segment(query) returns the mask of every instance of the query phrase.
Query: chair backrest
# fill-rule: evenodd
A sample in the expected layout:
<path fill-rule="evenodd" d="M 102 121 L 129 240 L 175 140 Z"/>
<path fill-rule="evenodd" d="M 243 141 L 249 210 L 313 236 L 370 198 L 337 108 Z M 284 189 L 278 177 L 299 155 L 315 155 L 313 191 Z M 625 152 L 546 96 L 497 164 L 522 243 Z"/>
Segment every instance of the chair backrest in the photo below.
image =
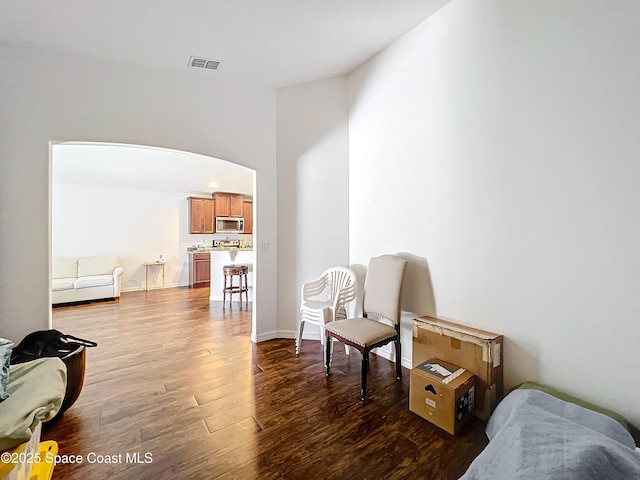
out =
<path fill-rule="evenodd" d="M 382 256 L 371 258 L 366 275 L 363 296 L 363 312 L 367 317 L 370 313 L 387 319 L 396 324 L 400 321 L 400 305 L 402 290 L 402 285 L 406 264 L 406 260 L 400 258 L 393 255 L 382 255 Z"/>
<path fill-rule="evenodd" d="M 355 271 L 345 267 L 333 267 L 323 272 L 323 276 L 327 276 L 329 285 L 331 289 L 331 299 L 334 300 L 338 297 L 337 305 L 342 306 L 351 301 L 356 297 L 357 289 L 357 283 Z"/>

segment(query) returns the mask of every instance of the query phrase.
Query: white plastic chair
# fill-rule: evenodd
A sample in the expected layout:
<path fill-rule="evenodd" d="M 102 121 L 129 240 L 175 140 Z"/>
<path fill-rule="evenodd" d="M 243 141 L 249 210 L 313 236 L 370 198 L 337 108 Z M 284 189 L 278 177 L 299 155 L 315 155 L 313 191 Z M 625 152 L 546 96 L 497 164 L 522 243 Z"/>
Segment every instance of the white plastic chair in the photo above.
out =
<path fill-rule="evenodd" d="M 320 326 L 320 342 L 324 346 L 325 336 L 325 324 L 335 321 L 339 314 L 343 318 L 347 318 L 346 305 L 355 299 L 357 294 L 357 283 L 355 271 L 345 267 L 333 267 L 324 271 L 317 280 L 303 284 L 301 288 L 301 306 L 296 345 L 296 354 L 300 353 L 301 342 L 305 322 Z"/>

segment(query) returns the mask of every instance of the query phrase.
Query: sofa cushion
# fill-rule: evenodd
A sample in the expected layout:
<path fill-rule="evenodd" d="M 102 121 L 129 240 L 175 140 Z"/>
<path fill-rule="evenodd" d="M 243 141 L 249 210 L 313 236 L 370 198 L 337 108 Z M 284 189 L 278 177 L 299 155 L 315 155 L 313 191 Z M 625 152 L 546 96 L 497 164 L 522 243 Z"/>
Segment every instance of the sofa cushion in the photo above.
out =
<path fill-rule="evenodd" d="M 116 256 L 95 256 L 91 257 L 80 257 L 78 260 L 78 277 L 92 276 L 112 274 L 114 269 L 119 265 L 119 258 Z"/>
<path fill-rule="evenodd" d="M 78 262 L 77 258 L 61 257 L 53 257 L 52 262 L 52 278 L 67 278 L 72 277 L 74 278 L 78 276 Z"/>
<path fill-rule="evenodd" d="M 52 278 L 52 291 L 57 291 L 73 289 L 74 287 L 74 283 L 77 279 L 74 277 L 68 277 L 64 278 Z"/>
<path fill-rule="evenodd" d="M 87 276 L 79 277 L 73 284 L 76 289 L 82 288 L 86 288 L 102 286 L 108 286 L 113 285 L 114 280 L 112 275 L 95 275 L 91 276 Z"/>

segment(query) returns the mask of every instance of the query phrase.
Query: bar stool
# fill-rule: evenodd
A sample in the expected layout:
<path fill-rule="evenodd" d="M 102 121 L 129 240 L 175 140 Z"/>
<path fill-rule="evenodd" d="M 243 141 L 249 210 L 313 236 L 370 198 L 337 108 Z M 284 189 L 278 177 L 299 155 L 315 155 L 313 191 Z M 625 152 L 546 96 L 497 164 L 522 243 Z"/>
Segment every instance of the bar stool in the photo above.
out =
<path fill-rule="evenodd" d="M 242 308 L 242 293 L 245 293 L 245 298 L 248 306 L 248 283 L 247 279 L 248 267 L 245 265 L 225 265 L 223 268 L 224 279 L 223 296 L 223 308 L 226 301 L 226 295 L 229 294 L 230 298 L 230 306 L 232 301 L 232 297 L 235 292 L 239 294 L 240 307 Z M 234 285 L 234 277 L 238 276 L 238 285 Z"/>

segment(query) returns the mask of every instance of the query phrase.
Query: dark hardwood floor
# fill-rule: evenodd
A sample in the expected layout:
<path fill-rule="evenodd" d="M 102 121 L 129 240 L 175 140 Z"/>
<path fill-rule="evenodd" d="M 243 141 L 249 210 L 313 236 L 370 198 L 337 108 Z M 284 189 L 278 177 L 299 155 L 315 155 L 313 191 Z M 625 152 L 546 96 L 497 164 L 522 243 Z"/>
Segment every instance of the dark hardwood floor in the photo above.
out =
<path fill-rule="evenodd" d="M 403 381 L 396 381 L 393 363 L 372 354 L 366 403 L 359 400 L 361 356 L 355 351 L 349 358 L 337 343 L 330 378 L 324 375 L 321 346 L 318 341 L 303 341 L 301 355 L 296 357 L 293 339 L 272 340 L 255 345 L 250 342 L 251 312 L 240 310 L 237 302 L 223 311 L 221 303 L 208 303 L 208 289 L 181 288 L 122 294 L 121 301 L 55 308 L 53 312 L 54 329 L 98 342 L 99 346 L 88 350 L 85 384 L 77 403 L 43 433 L 43 438 L 57 440 L 60 455 L 82 455 L 83 464 L 61 463 L 54 468 L 54 480 L 143 479 L 457 479 L 487 443 L 483 423 L 475 418 L 454 438 L 408 410 L 409 371 L 403 369 Z M 140 464 L 130 461 L 138 453 Z"/>

